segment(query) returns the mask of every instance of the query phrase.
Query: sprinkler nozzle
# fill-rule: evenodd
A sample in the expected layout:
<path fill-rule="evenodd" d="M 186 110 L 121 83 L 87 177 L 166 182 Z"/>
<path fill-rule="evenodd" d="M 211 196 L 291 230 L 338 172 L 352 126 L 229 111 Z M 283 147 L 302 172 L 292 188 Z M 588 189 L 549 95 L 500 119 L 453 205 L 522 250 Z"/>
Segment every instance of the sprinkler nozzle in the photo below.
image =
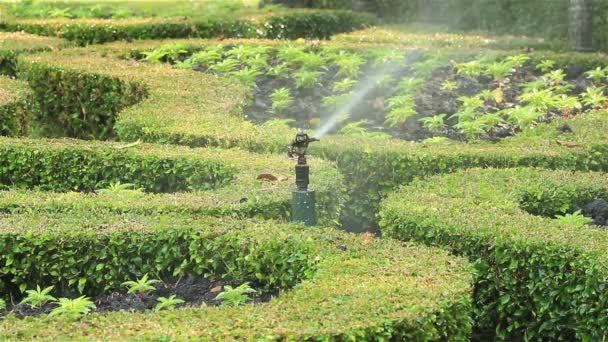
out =
<path fill-rule="evenodd" d="M 309 137 L 308 134 L 303 131 L 299 130 L 296 136 L 288 150 L 288 157 L 294 159 L 297 155 L 298 165 L 306 165 L 306 155 L 309 144 L 313 142 L 320 141 L 319 139 L 313 137 L 313 138 Z"/>

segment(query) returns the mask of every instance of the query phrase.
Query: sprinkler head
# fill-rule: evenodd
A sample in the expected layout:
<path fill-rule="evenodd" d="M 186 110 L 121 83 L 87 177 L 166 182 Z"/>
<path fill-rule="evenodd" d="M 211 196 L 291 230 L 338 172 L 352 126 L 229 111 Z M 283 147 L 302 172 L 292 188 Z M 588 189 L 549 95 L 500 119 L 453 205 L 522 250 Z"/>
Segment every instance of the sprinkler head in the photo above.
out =
<path fill-rule="evenodd" d="M 308 146 L 311 142 L 320 141 L 319 139 L 309 137 L 308 134 L 301 130 L 299 130 L 296 136 L 288 150 L 288 157 L 293 159 L 297 156 L 298 164 L 301 165 L 306 165 L 306 155 Z"/>

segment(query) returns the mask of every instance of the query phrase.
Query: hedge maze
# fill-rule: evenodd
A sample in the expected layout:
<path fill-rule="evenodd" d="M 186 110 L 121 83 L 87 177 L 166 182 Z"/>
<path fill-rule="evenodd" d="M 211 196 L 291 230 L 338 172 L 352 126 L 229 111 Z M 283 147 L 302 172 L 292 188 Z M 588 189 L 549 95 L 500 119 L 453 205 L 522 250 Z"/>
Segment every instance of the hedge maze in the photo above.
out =
<path fill-rule="evenodd" d="M 602 227 L 590 225 L 589 204 L 608 200 L 608 120 L 604 87 L 608 75 L 586 78 L 606 68 L 603 56 L 552 52 L 544 45 L 522 57 L 514 42 L 475 36 L 387 34 L 389 28 L 342 34 L 330 41 L 274 39 L 323 38 L 373 25 L 375 18 L 349 12 L 297 11 L 250 19 L 184 21 L 153 19 L 103 20 L 99 19 L 11 20 L 0 22 L 3 31 L 0 37 L 0 196 L 0 295 L 9 310 L 0 308 L 0 338 L 20 340 L 143 340 L 418 340 L 603 340 L 607 332 L 604 264 L 606 237 Z M 187 305 L 161 312 L 96 311 L 74 320 L 45 314 L 24 318 L 13 311 L 29 289 L 52 286 L 55 297 L 97 297 L 125 290 L 123 284 L 147 274 L 173 285 L 190 276 L 222 281 L 224 285 L 250 284 L 270 301 L 236 305 Z M 381 114 L 367 119 L 354 112 L 311 149 L 311 183 L 316 191 L 319 228 L 289 224 L 294 163 L 284 155 L 300 121 L 312 129 L 323 125 L 323 116 L 356 96 L 364 99 L 357 109 Z M 425 91 L 456 105 L 452 113 L 442 113 L 433 107 L 423 112 Z M 395 77 L 374 80 L 373 91 L 362 92 L 370 74 L 393 69 Z M 516 87 L 500 80 L 500 68 L 507 66 L 505 77 L 520 82 Z M 478 66 L 479 75 L 467 76 L 460 71 Z M 382 235 L 347 233 L 378 229 Z M 529 108 L 528 117 L 509 109 Z M 482 98 L 468 113 L 467 102 Z M 553 62 L 550 72 L 539 71 L 549 61 Z M 492 139 L 503 128 L 509 136 Z M 583 68 L 577 75 L 570 75 L 572 66 Z M 300 115 L 303 107 L 316 115 Z"/>

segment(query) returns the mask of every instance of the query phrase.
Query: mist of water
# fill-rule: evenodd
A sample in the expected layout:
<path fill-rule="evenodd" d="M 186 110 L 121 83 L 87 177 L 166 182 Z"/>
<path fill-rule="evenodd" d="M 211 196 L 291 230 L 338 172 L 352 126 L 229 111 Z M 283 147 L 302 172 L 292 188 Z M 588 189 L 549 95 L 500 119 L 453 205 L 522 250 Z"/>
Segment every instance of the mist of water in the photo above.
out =
<path fill-rule="evenodd" d="M 349 101 L 338 108 L 326 119 L 328 120 L 318 127 L 313 134 L 314 137 L 321 138 L 331 132 L 339 122 L 340 118 L 345 115 L 351 114 L 351 112 L 376 86 L 378 82 L 382 80 L 387 76 L 397 71 L 397 67 L 394 65 L 388 65 L 381 68 L 361 81 L 355 89 Z"/>

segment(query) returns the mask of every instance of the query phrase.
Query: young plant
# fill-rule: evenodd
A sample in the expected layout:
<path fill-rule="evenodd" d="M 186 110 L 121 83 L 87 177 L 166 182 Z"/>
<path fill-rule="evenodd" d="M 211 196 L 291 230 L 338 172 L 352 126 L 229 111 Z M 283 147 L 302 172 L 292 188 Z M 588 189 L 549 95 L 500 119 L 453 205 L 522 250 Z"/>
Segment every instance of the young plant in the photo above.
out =
<path fill-rule="evenodd" d="M 557 101 L 558 97 L 552 93 L 552 89 L 545 89 L 541 90 L 534 90 L 530 92 L 526 92 L 521 95 L 520 99 L 523 103 L 527 103 L 528 105 L 541 111 L 547 112 L 557 107 Z"/>
<path fill-rule="evenodd" d="M 49 317 L 57 316 L 64 317 L 69 320 L 76 320 L 87 314 L 96 308 L 95 304 L 87 297 L 83 296 L 75 299 L 61 298 L 56 302 L 59 306 L 55 308 L 50 312 Z"/>
<path fill-rule="evenodd" d="M 348 78 L 345 78 L 345 79 L 338 81 L 337 80 L 334 84 L 333 91 L 335 92 L 342 93 L 349 92 L 354 87 L 357 82 L 356 80 Z"/>
<path fill-rule="evenodd" d="M 557 109 L 561 109 L 562 113 L 562 117 L 569 118 L 574 111 L 582 109 L 582 105 L 579 101 L 577 97 L 573 96 L 569 96 L 564 94 L 559 97 L 557 97 L 556 102 Z"/>
<path fill-rule="evenodd" d="M 206 50 L 200 51 L 192 55 L 188 60 L 191 64 L 196 65 L 211 65 L 216 63 L 222 59 L 223 48 L 221 45 L 216 47 L 211 47 Z"/>
<path fill-rule="evenodd" d="M 210 67 L 210 69 L 220 73 L 228 74 L 237 69 L 240 64 L 239 60 L 229 58 L 218 62 L 214 64 Z"/>
<path fill-rule="evenodd" d="M 518 107 L 505 110 L 503 112 L 507 117 L 507 121 L 518 126 L 523 129 L 528 127 L 532 125 L 538 121 L 543 115 L 543 113 L 537 110 L 537 108 L 530 106 L 526 106 L 522 107 Z"/>
<path fill-rule="evenodd" d="M 487 126 L 483 122 L 476 120 L 470 121 L 462 121 L 455 125 L 454 127 L 458 129 L 461 133 L 467 137 L 467 139 L 476 139 L 480 135 L 486 132 Z"/>
<path fill-rule="evenodd" d="M 320 69 L 326 65 L 327 61 L 322 55 L 310 52 L 308 53 L 305 52 L 301 54 L 296 58 L 295 57 L 295 61 L 301 65 L 302 70 L 311 71 L 316 71 Z"/>
<path fill-rule="evenodd" d="M 216 300 L 222 301 L 222 305 L 231 306 L 238 306 L 250 300 L 250 297 L 247 295 L 257 292 L 248 285 L 250 284 L 246 282 L 235 288 L 231 286 L 225 286 L 225 290 L 216 297 Z"/>
<path fill-rule="evenodd" d="M 361 66 L 365 63 L 365 60 L 358 55 L 354 54 L 340 54 L 335 61 L 335 62 L 339 69 L 337 76 L 341 77 L 339 76 L 350 78 L 358 78 Z"/>
<path fill-rule="evenodd" d="M 32 308 L 36 307 L 41 308 L 47 303 L 52 301 L 56 301 L 56 298 L 48 294 L 53 290 L 54 286 L 50 286 L 42 289 L 37 284 L 36 290 L 26 290 L 27 295 L 21 302 L 21 304 L 29 304 Z"/>
<path fill-rule="evenodd" d="M 585 216 L 581 213 L 581 209 L 572 214 L 558 215 L 556 215 L 556 217 L 555 221 L 561 223 L 566 224 L 573 225 L 577 227 L 582 227 L 586 225 L 591 223 L 593 220 L 590 218 Z"/>
<path fill-rule="evenodd" d="M 128 281 L 121 284 L 128 288 L 128 294 L 136 294 L 142 296 L 150 292 L 151 291 L 155 290 L 154 284 L 159 283 L 161 280 L 153 279 L 148 279 L 148 274 L 145 274 L 142 278 L 135 281 Z"/>
<path fill-rule="evenodd" d="M 262 73 L 256 69 L 252 68 L 244 68 L 237 71 L 233 71 L 229 74 L 233 76 L 244 85 L 248 87 L 250 87 L 255 86 L 256 82 L 258 76 L 262 75 Z"/>
<path fill-rule="evenodd" d="M 58 8 L 53 8 L 48 11 L 47 16 L 50 18 L 70 18 L 74 15 L 70 12 L 70 8 L 62 8 L 64 9 Z"/>
<path fill-rule="evenodd" d="M 287 45 L 278 49 L 277 53 L 277 57 L 291 65 L 295 64 L 302 54 L 304 54 L 304 47 L 291 45 Z"/>
<path fill-rule="evenodd" d="M 182 55 L 188 53 L 188 49 L 186 45 L 182 43 L 175 43 L 173 44 L 165 45 L 151 51 L 146 51 L 141 53 L 146 57 L 142 60 L 155 64 L 165 62 L 174 63 Z"/>
<path fill-rule="evenodd" d="M 556 69 L 558 70 L 554 70 L 547 73 L 543 76 L 545 79 L 548 85 L 553 86 L 558 85 L 564 82 L 566 75 L 563 69 Z"/>
<path fill-rule="evenodd" d="M 359 120 L 361 121 L 352 122 L 347 124 L 340 129 L 338 133 L 347 136 L 371 137 L 376 138 L 386 139 L 390 139 L 391 136 L 385 133 L 379 132 L 369 132 L 364 126 L 368 124 L 368 120 Z"/>
<path fill-rule="evenodd" d="M 446 114 L 440 114 L 430 117 L 425 117 L 418 120 L 418 121 L 422 123 L 423 127 L 430 131 L 434 133 L 438 133 L 445 129 L 446 125 L 445 121 L 444 120 L 446 116 Z"/>
<path fill-rule="evenodd" d="M 510 68 L 517 69 L 518 69 L 524 66 L 527 61 L 530 60 L 530 56 L 523 54 L 518 54 L 520 55 L 515 55 L 507 57 L 504 61 L 503 63 L 504 63 L 510 66 Z"/>
<path fill-rule="evenodd" d="M 548 72 L 552 71 L 556 64 L 556 62 L 552 60 L 547 59 L 540 62 L 540 63 L 536 65 L 536 69 L 537 69 L 544 73 L 548 73 Z"/>
<path fill-rule="evenodd" d="M 409 118 L 417 114 L 413 103 L 409 105 L 392 109 L 387 115 L 385 119 L 386 124 L 392 127 L 403 127 L 403 126 Z"/>
<path fill-rule="evenodd" d="M 513 70 L 510 64 L 502 62 L 496 62 L 489 65 L 488 66 L 485 72 L 485 74 L 492 77 L 497 83 L 502 81 L 511 75 Z"/>
<path fill-rule="evenodd" d="M 352 92 L 348 92 L 348 93 L 324 97 L 322 101 L 323 103 L 323 107 L 328 108 L 326 109 L 334 110 L 348 103 L 353 98 L 353 94 Z"/>
<path fill-rule="evenodd" d="M 464 77 L 472 78 L 476 78 L 482 75 L 484 68 L 482 64 L 478 61 L 470 61 L 472 62 L 456 64 L 455 67 L 457 70 L 457 74 Z"/>
<path fill-rule="evenodd" d="M 184 303 L 184 300 L 178 298 L 177 299 L 175 295 L 172 295 L 168 298 L 164 297 L 160 297 L 156 300 L 159 302 L 156 306 L 154 310 L 156 312 L 163 310 L 170 310 L 175 309 L 176 305 Z"/>
<path fill-rule="evenodd" d="M 275 113 L 282 111 L 293 103 L 293 99 L 288 88 L 281 88 L 276 90 L 270 95 L 272 102 L 272 112 Z"/>
<path fill-rule="evenodd" d="M 274 76 L 278 78 L 287 78 L 289 75 L 289 67 L 287 63 L 280 63 L 268 69 L 268 74 Z"/>
<path fill-rule="evenodd" d="M 581 94 L 582 102 L 585 105 L 594 109 L 599 109 L 605 106 L 608 99 L 604 93 L 604 87 L 589 87 L 585 92 Z"/>
<path fill-rule="evenodd" d="M 5 300 L 0 298 L 0 311 L 5 310 L 6 310 L 7 305 Z"/>
<path fill-rule="evenodd" d="M 587 78 L 592 80 L 597 83 L 603 82 L 607 80 L 608 78 L 608 67 L 603 68 L 599 67 L 595 68 L 597 69 L 591 70 L 586 72 Z"/>
<path fill-rule="evenodd" d="M 405 78 L 400 82 L 398 86 L 398 90 L 400 93 L 409 94 L 414 94 L 424 83 L 424 79 L 419 78 L 415 78 L 407 77 L 409 78 Z"/>
<path fill-rule="evenodd" d="M 446 91 L 450 91 L 450 92 L 458 89 L 458 83 L 454 81 L 447 80 L 443 82 L 441 86 L 441 89 Z"/>
<path fill-rule="evenodd" d="M 295 80 L 296 87 L 303 89 L 311 89 L 319 85 L 320 85 L 319 79 L 322 73 L 321 72 L 313 71 L 303 70 L 298 72 L 293 75 Z"/>

